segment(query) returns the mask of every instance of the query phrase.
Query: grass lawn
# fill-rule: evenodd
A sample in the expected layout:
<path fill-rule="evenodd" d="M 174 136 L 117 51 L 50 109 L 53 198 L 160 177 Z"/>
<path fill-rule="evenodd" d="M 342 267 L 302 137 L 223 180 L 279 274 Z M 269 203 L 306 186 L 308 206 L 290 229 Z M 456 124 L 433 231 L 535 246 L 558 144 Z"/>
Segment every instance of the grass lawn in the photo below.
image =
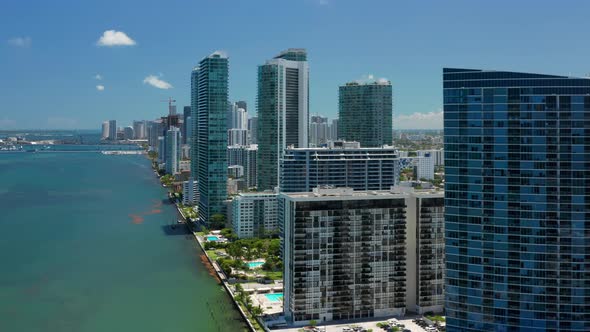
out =
<path fill-rule="evenodd" d="M 256 273 L 264 274 L 266 276 L 272 279 L 273 280 L 281 280 L 283 277 L 283 273 L 280 271 L 271 271 L 257 270 Z"/>
<path fill-rule="evenodd" d="M 205 236 L 205 233 L 203 232 L 196 232 L 197 235 L 203 237 Z"/>
<path fill-rule="evenodd" d="M 434 315 L 436 316 L 427 316 L 425 317 L 432 321 L 437 322 L 445 322 L 445 318 L 439 315 Z"/>
<path fill-rule="evenodd" d="M 214 252 L 218 249 L 214 249 L 210 250 L 207 250 L 206 252 L 210 258 L 214 261 L 215 261 L 219 258 L 217 254 Z"/>

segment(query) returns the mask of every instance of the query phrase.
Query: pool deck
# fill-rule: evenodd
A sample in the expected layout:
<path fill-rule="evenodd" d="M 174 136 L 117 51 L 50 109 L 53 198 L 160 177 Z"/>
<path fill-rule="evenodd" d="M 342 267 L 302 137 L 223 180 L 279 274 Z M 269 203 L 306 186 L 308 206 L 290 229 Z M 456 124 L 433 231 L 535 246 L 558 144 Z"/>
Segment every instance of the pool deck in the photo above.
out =
<path fill-rule="evenodd" d="M 270 293 L 264 294 L 257 293 L 250 295 L 254 304 L 259 305 L 263 309 L 265 314 L 270 315 L 277 314 L 281 314 L 283 311 L 283 301 L 272 301 L 268 299 L 265 295 Z"/>

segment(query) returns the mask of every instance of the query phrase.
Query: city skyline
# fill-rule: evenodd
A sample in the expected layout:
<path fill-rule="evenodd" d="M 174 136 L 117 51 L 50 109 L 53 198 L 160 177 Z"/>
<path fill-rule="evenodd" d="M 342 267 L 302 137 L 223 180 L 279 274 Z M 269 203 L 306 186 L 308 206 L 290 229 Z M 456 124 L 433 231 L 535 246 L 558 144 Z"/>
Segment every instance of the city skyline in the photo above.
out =
<path fill-rule="evenodd" d="M 501 10 L 507 2 L 453 6 L 431 2 L 412 4 L 381 2 L 366 6 L 334 0 L 310 1 L 284 3 L 292 15 L 278 18 L 268 14 L 267 3 L 225 5 L 210 3 L 198 9 L 213 11 L 223 8 L 228 18 L 215 34 L 194 38 L 194 32 L 211 23 L 209 16 L 198 22 L 187 19 L 194 4 L 166 3 L 167 11 L 176 14 L 169 25 L 155 25 L 150 23 L 161 19 L 162 8 L 142 8 L 136 13 L 133 1 L 118 5 L 121 10 L 113 12 L 110 5 L 69 4 L 67 8 L 40 3 L 32 8 L 23 4 L 9 4 L 0 16 L 3 33 L 0 37 L 0 68 L 5 74 L 0 86 L 7 97 L 3 107 L 14 111 L 0 114 L 0 129 L 90 129 L 106 119 L 115 118 L 122 123 L 131 123 L 133 119 L 154 119 L 161 111 L 160 100 L 174 95 L 180 107 L 191 104 L 188 89 L 191 80 L 186 73 L 202 55 L 221 49 L 228 53 L 233 65 L 230 69 L 230 100 L 244 100 L 254 106 L 257 65 L 277 50 L 292 47 L 305 47 L 310 55 L 310 113 L 334 118 L 337 111 L 338 86 L 352 80 L 361 80 L 370 76 L 391 79 L 394 89 L 394 129 L 407 129 L 410 124 L 418 123 L 423 128 L 435 123 L 442 129 L 442 102 L 440 74 L 443 67 L 458 65 L 465 67 L 584 75 L 589 71 L 584 63 L 589 47 L 575 44 L 574 52 L 569 48 L 555 48 L 557 44 L 581 39 L 589 24 L 582 16 L 589 4 L 576 2 L 576 11 L 568 10 L 573 6 L 542 6 L 543 2 L 535 2 L 536 6 L 512 5 L 510 12 Z M 290 33 L 267 27 L 302 19 L 309 23 Z M 553 17 L 551 27 L 545 25 L 543 19 L 522 21 L 522 16 Z M 245 25 L 238 18 L 246 11 L 256 15 Z M 502 38 L 516 27 L 521 32 Z M 494 19 L 501 12 L 503 25 Z M 451 15 L 463 18 L 449 21 Z M 106 46 L 118 43 L 129 46 Z M 39 98 L 26 98 L 33 93 Z"/>

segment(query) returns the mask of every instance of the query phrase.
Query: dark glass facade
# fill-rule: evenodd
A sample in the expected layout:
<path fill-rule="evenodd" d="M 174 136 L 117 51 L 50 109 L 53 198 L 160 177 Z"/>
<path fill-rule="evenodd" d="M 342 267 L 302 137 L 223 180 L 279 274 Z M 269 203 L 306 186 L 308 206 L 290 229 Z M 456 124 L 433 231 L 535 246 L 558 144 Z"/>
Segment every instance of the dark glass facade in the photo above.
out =
<path fill-rule="evenodd" d="M 446 297 L 447 331 L 590 331 L 590 79 L 522 73 L 463 69 L 443 69 L 446 186 L 445 191 L 446 267 Z"/>
<path fill-rule="evenodd" d="M 191 110 L 197 119 L 196 144 L 198 153 L 193 160 L 197 160 L 197 170 L 199 186 L 199 215 L 201 222 L 210 227 L 210 218 L 217 214 L 226 214 L 225 203 L 227 199 L 227 113 L 228 105 L 228 72 L 229 62 L 228 57 L 214 53 L 200 61 L 198 71 L 192 75 L 197 80 L 192 84 L 195 89 L 196 107 Z"/>
<path fill-rule="evenodd" d="M 339 116 L 338 137 L 343 140 L 360 142 L 361 147 L 379 147 L 392 144 L 392 87 L 390 82 L 359 83 L 351 82 L 339 87 Z"/>

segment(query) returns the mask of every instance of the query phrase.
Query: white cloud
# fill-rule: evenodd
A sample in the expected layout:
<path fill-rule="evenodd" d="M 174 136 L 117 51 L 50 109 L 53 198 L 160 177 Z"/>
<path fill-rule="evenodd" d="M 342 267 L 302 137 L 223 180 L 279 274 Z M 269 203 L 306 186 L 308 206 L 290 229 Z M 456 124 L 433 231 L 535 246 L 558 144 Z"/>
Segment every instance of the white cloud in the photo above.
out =
<path fill-rule="evenodd" d="M 125 32 L 113 30 L 106 30 L 97 42 L 98 46 L 131 46 L 136 45 L 136 42 L 128 36 Z"/>
<path fill-rule="evenodd" d="M 169 83 L 165 81 L 154 75 L 148 75 L 143 81 L 144 84 L 148 84 L 154 87 L 161 89 L 169 89 L 174 87 Z"/>
<path fill-rule="evenodd" d="M 26 48 L 31 46 L 32 40 L 30 37 L 16 37 L 8 40 L 8 44 L 13 45 L 11 46 Z"/>
<path fill-rule="evenodd" d="M 96 74 L 94 78 L 97 80 L 102 80 L 103 78 L 100 74 Z"/>
<path fill-rule="evenodd" d="M 105 89 L 104 85 L 96 85 L 96 89 L 99 91 L 103 91 Z"/>
<path fill-rule="evenodd" d="M 438 111 L 424 113 L 418 112 L 408 115 L 399 115 L 393 119 L 393 125 L 395 129 L 443 129 L 443 111 L 439 109 Z"/>

